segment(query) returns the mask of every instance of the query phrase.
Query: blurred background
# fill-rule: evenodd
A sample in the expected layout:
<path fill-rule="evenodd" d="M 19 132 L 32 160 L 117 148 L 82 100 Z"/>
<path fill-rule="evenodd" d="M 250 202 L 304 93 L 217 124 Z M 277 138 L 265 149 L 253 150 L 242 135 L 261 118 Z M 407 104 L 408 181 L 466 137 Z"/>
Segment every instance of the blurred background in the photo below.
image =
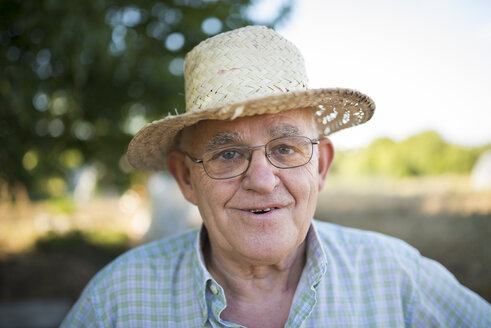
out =
<path fill-rule="evenodd" d="M 385 0 L 366 1 L 296 0 L 204 0 L 128 1 L 96 0 L 76 1 L 46 0 L 40 1 L 0 0 L 0 327 L 56 327 L 92 276 L 108 262 L 131 247 L 200 225 L 198 210 L 186 204 L 172 180 L 165 173 L 151 174 L 131 169 L 124 154 L 133 135 L 146 124 L 170 113 L 184 113 L 183 63 L 185 54 L 203 39 L 218 33 L 250 24 L 270 25 L 296 44 L 305 56 L 312 87 L 344 87 L 357 89 L 371 96 L 378 105 L 370 123 L 331 136 L 338 152 L 325 188 L 321 194 L 316 219 L 385 233 L 401 238 L 419 249 L 422 254 L 443 263 L 460 281 L 490 302 L 491 298 L 491 109 L 488 98 L 491 87 L 491 3 L 481 0 L 447 2 L 440 0 L 401 2 Z"/>

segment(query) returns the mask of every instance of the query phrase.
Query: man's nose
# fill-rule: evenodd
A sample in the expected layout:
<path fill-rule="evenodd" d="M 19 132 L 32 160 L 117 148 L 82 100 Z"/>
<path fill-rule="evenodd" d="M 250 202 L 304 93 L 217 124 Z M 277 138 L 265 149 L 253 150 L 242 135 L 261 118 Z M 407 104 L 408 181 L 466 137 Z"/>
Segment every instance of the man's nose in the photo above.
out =
<path fill-rule="evenodd" d="M 259 193 L 269 193 L 273 191 L 280 181 L 276 173 L 278 169 L 271 164 L 267 158 L 263 147 L 252 151 L 249 167 L 242 181 L 244 189 L 255 191 Z"/>

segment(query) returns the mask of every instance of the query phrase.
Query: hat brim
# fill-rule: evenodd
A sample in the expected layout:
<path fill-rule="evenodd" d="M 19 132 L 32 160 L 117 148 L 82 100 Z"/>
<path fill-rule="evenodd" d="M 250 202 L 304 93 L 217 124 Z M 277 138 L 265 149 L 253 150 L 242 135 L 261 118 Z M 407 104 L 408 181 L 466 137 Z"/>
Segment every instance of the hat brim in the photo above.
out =
<path fill-rule="evenodd" d="M 314 89 L 310 90 L 279 94 L 213 108 L 197 112 L 190 112 L 179 115 L 169 116 L 149 124 L 140 130 L 130 142 L 127 153 L 128 161 L 133 167 L 144 170 L 153 171 L 166 170 L 167 155 L 174 143 L 174 138 L 183 128 L 193 125 L 202 120 L 226 120 L 240 117 L 275 113 L 296 108 L 311 108 L 315 109 L 321 131 L 320 137 L 329 135 L 339 130 L 364 123 L 372 117 L 375 109 L 375 105 L 371 98 L 360 92 L 349 89 Z"/>

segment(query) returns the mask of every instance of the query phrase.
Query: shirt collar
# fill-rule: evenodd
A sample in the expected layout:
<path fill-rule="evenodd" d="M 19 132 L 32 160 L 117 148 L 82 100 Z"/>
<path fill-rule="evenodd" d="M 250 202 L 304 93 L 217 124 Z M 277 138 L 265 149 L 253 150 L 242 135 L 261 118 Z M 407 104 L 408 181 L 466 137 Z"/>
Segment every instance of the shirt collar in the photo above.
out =
<path fill-rule="evenodd" d="M 317 285 L 324 275 L 327 269 L 327 258 L 325 250 L 321 241 L 318 235 L 318 232 L 316 226 L 316 222 L 317 221 L 313 220 L 306 238 L 307 242 L 307 256 L 306 263 L 304 269 L 304 273 L 306 273 L 308 278 L 308 284 L 312 287 Z"/>
<path fill-rule="evenodd" d="M 209 281 L 213 281 L 213 279 L 207 269 L 206 269 L 203 252 L 203 246 L 205 242 L 207 237 L 207 233 L 206 229 L 202 223 L 200 230 L 198 230 L 195 242 L 195 246 L 193 254 L 193 259 L 192 263 L 195 283 L 198 294 L 198 301 L 200 305 L 201 310 L 202 322 L 203 327 L 208 319 L 208 308 L 206 300 L 206 292 L 208 287 Z"/>
<path fill-rule="evenodd" d="M 217 286 L 221 291 L 223 296 L 223 290 L 213 278 L 206 268 L 203 252 L 203 247 L 208 236 L 205 226 L 201 224 L 201 227 L 198 231 L 196 238 L 192 264 L 196 289 L 198 294 L 198 301 L 202 310 L 202 324 L 205 325 L 211 310 L 207 302 L 207 296 L 208 290 L 212 284 Z M 313 220 L 306 237 L 307 247 L 307 257 L 305 266 L 302 274 L 307 280 L 308 285 L 312 288 L 316 286 L 325 274 L 327 266 L 327 259 L 326 254 L 317 232 L 315 220 Z"/>

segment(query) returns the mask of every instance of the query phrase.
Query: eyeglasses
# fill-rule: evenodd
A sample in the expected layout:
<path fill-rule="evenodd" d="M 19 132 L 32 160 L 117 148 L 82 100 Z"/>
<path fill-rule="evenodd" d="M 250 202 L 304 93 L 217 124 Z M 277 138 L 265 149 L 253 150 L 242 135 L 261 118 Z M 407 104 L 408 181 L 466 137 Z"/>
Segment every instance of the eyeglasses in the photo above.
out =
<path fill-rule="evenodd" d="M 291 137 L 282 137 L 273 139 L 264 145 L 249 147 L 237 145 L 238 146 L 229 146 L 221 148 L 204 153 L 202 159 L 196 159 L 186 152 L 184 152 L 193 162 L 202 164 L 205 171 L 210 178 L 220 180 L 233 178 L 244 174 L 248 169 L 250 165 L 253 150 L 264 147 L 266 157 L 271 164 L 276 167 L 282 169 L 296 168 L 307 164 L 311 160 L 313 153 L 313 144 L 319 144 L 319 140 L 313 140 L 304 136 L 295 136 Z"/>

